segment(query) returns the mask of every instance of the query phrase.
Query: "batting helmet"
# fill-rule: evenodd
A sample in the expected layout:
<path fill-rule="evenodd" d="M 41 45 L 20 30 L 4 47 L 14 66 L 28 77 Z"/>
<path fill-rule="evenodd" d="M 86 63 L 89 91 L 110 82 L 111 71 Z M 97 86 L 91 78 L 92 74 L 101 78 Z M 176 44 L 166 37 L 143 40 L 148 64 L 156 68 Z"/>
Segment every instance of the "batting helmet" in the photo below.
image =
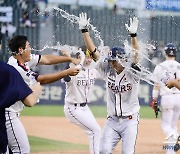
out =
<path fill-rule="evenodd" d="M 176 52 L 177 50 L 176 46 L 171 43 L 168 43 L 165 47 L 164 49 L 166 53 L 169 57 L 175 57 L 176 56 Z"/>
<path fill-rule="evenodd" d="M 125 55 L 125 51 L 124 48 L 118 47 L 114 47 L 109 51 L 108 56 L 108 60 L 118 60 L 116 59 L 122 57 L 122 55 Z"/>

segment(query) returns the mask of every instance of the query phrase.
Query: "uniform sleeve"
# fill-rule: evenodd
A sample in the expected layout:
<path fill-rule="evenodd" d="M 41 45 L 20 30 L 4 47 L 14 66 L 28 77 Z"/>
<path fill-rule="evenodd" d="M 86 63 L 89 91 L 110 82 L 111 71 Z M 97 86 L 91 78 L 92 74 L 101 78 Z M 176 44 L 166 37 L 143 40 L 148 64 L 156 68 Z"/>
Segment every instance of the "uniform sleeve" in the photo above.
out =
<path fill-rule="evenodd" d="M 31 54 L 30 61 L 28 63 L 29 67 L 32 68 L 36 67 L 38 64 L 41 58 L 41 55 Z"/>
<path fill-rule="evenodd" d="M 0 72 L 4 74 L 3 75 L 0 79 L 1 86 L 0 91 L 0 104 L 2 108 L 8 107 L 15 103 L 16 102 L 20 100 L 21 100 L 25 99 L 28 95 L 32 93 L 32 91 L 27 85 L 22 78 L 18 71 L 13 67 L 9 65 L 5 64 L 3 65 L 1 65 L 1 69 Z"/>
<path fill-rule="evenodd" d="M 19 75 L 16 76 L 16 80 L 15 84 L 18 96 L 17 98 L 18 100 L 16 101 L 21 100 L 25 99 L 28 95 L 32 93 L 32 91 L 24 81 L 21 76 L 18 72 Z"/>
<path fill-rule="evenodd" d="M 160 71 L 159 66 L 156 66 L 152 74 L 151 79 L 151 80 L 155 82 L 159 82 L 160 78 L 159 80 L 159 73 Z"/>
<path fill-rule="evenodd" d="M 97 75 L 97 79 L 101 79 L 105 80 L 107 76 L 107 71 L 108 73 L 109 67 L 108 62 L 104 61 L 99 61 L 101 62 L 97 62 L 97 64 L 95 68 L 97 70 L 98 74 Z"/>

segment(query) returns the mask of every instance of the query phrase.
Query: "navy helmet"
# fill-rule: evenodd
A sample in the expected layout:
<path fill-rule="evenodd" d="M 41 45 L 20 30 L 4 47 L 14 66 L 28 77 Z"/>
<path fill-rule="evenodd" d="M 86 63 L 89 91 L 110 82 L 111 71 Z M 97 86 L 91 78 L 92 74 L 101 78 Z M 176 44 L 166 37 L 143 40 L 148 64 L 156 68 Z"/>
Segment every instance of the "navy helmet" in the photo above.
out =
<path fill-rule="evenodd" d="M 168 43 L 165 47 L 164 49 L 166 53 L 169 57 L 175 57 L 176 55 L 176 53 L 177 49 L 175 45 L 171 43 Z"/>
<path fill-rule="evenodd" d="M 108 56 L 108 60 L 117 60 L 117 56 L 118 58 L 123 57 L 124 54 L 125 56 L 125 52 L 124 48 L 120 47 L 114 47 L 109 51 Z"/>

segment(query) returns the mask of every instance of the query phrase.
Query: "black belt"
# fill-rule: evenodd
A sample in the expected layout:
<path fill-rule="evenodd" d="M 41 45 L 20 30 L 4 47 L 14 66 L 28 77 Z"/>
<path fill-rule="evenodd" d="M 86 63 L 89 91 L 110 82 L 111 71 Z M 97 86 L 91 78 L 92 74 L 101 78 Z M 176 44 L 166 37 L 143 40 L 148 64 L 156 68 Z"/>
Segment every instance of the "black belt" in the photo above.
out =
<path fill-rule="evenodd" d="M 82 103 L 78 104 L 80 103 L 75 103 L 74 106 L 77 107 L 78 106 L 82 107 L 86 106 L 87 103 Z"/>
<path fill-rule="evenodd" d="M 107 117 L 107 119 L 110 118 L 114 119 L 115 121 L 119 121 L 119 119 L 127 119 L 125 118 L 132 119 L 133 118 L 132 115 L 128 115 L 130 116 L 111 116 Z"/>

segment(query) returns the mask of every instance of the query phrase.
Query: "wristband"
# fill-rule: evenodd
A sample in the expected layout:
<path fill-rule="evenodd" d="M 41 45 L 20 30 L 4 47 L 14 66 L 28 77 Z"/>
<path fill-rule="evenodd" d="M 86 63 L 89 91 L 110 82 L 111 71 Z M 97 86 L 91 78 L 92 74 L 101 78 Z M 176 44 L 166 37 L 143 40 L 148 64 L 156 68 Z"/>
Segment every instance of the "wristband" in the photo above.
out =
<path fill-rule="evenodd" d="M 133 33 L 135 34 L 130 34 L 131 37 L 136 37 L 137 35 L 137 33 Z"/>
<path fill-rule="evenodd" d="M 153 99 L 157 99 L 159 94 L 159 91 L 157 90 L 153 90 L 152 95 Z"/>
<path fill-rule="evenodd" d="M 81 32 L 83 33 L 88 32 L 88 29 L 82 29 Z"/>
<path fill-rule="evenodd" d="M 95 47 L 94 51 L 93 51 L 90 53 L 95 53 L 96 52 L 96 48 Z"/>

